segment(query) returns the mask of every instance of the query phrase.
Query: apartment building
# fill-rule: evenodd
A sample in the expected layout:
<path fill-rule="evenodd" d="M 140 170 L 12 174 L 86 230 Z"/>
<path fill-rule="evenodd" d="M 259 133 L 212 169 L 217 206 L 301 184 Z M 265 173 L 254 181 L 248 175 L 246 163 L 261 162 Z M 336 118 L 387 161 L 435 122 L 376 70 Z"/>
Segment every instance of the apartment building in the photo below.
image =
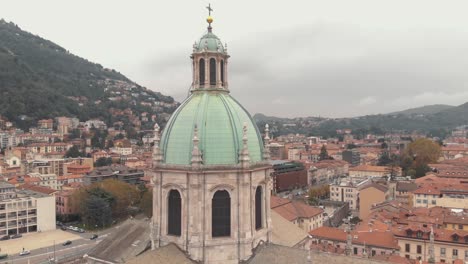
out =
<path fill-rule="evenodd" d="M 366 178 L 356 178 L 352 179 L 348 178 L 345 178 L 330 184 L 330 199 L 334 201 L 347 202 L 351 210 L 359 210 L 359 187 L 367 183 L 370 180 Z"/>
<path fill-rule="evenodd" d="M 284 218 L 297 226 L 303 230 L 307 232 L 323 226 L 323 208 L 315 207 L 308 205 L 301 201 L 290 200 L 276 196 L 271 196 L 270 206 L 272 210 L 273 210 Z"/>
<path fill-rule="evenodd" d="M 16 190 L 16 197 L 12 198 L 4 199 L 0 201 L 0 236 L 42 231 L 54 230 L 56 226 L 55 220 L 55 197 L 42 193 L 29 190 Z"/>
<path fill-rule="evenodd" d="M 110 165 L 112 166 L 96 167 L 93 171 L 89 172 L 84 175 L 84 179 L 83 181 L 86 186 L 93 183 L 102 181 L 108 179 L 115 179 L 123 181 L 132 184 L 136 184 L 140 183 L 144 175 L 144 171 L 127 167 L 122 165 Z"/>

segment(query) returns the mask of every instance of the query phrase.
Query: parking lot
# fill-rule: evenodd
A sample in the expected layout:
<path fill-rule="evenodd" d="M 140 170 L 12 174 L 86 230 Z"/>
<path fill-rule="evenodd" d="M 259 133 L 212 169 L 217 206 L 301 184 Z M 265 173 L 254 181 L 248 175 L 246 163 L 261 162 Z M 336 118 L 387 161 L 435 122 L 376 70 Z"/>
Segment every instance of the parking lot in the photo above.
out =
<path fill-rule="evenodd" d="M 29 250 L 46 247 L 51 247 L 51 250 L 53 250 L 53 244 L 59 245 L 68 240 L 76 240 L 81 238 L 79 234 L 60 230 L 60 229 L 55 230 L 37 233 L 23 234 L 23 237 L 4 241 L 0 241 L 0 253 L 15 254 L 21 252 L 23 248 Z"/>

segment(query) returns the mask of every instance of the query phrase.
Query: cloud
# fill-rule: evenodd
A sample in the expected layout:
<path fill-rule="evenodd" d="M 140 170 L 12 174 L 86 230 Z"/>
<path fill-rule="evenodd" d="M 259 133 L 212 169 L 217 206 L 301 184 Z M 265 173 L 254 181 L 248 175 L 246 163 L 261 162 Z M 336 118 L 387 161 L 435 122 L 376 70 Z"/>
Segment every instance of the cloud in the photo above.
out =
<path fill-rule="evenodd" d="M 280 116 L 319 116 L 344 117 L 391 112 L 429 104 L 446 104 L 457 105 L 468 101 L 467 90 L 468 77 L 465 73 L 465 66 L 468 62 L 468 37 L 467 33 L 434 30 L 428 31 L 407 32 L 384 30 L 378 32 L 348 25 L 323 23 L 298 27 L 258 32 L 253 36 L 245 36 L 234 40 L 235 44 L 229 45 L 230 63 L 228 68 L 231 93 L 253 114 L 257 112 Z M 181 100 L 186 97 L 191 80 L 191 64 L 186 55 L 187 49 L 173 51 L 149 59 L 141 69 L 152 86 Z M 451 47 L 447 48 L 447 43 L 451 43 Z"/>
<path fill-rule="evenodd" d="M 366 106 L 374 104 L 378 101 L 377 100 L 374 96 L 368 96 L 366 97 L 365 97 L 360 100 L 359 99 L 358 105 L 362 106 Z"/>

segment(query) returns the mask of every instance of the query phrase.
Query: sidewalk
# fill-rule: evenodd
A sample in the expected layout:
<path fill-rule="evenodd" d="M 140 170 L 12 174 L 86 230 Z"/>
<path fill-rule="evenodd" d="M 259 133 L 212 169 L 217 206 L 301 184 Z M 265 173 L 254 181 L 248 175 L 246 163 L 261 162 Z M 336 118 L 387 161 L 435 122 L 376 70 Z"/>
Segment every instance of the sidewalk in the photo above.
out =
<path fill-rule="evenodd" d="M 57 229 L 58 230 L 44 231 L 46 232 L 35 233 L 23 234 L 23 237 L 15 239 L 10 240 L 0 241 L 0 245 L 1 253 L 16 254 L 22 251 L 23 247 L 27 250 L 31 250 L 39 248 L 48 247 L 52 247 L 54 244 L 54 240 L 56 245 L 60 245 L 67 240 L 76 240 L 81 238 L 79 235 Z"/>

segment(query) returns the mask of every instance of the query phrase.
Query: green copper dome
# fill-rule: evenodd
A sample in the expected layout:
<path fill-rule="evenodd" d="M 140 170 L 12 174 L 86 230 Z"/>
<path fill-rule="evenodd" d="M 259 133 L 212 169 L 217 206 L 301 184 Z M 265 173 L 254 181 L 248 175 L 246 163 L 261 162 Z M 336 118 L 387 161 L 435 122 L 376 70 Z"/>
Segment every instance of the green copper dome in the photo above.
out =
<path fill-rule="evenodd" d="M 211 51 L 224 52 L 224 47 L 221 41 L 216 35 L 211 32 L 209 32 L 202 36 L 202 37 L 196 45 L 196 51 L 199 52 L 206 50 L 207 51 Z"/>
<path fill-rule="evenodd" d="M 189 165 L 191 161 L 191 155 L 193 147 L 194 126 L 198 127 L 199 148 L 202 153 L 203 163 L 206 165 L 233 165 L 239 163 L 239 154 L 243 145 L 243 124 L 247 123 L 248 148 L 251 162 L 258 162 L 262 160 L 262 156 L 263 146 L 259 131 L 247 111 L 234 99 L 227 92 L 211 91 L 204 91 L 202 92 L 195 92 L 190 95 L 173 114 L 167 124 L 163 132 L 160 145 L 163 153 L 164 163 L 178 165 Z"/>

